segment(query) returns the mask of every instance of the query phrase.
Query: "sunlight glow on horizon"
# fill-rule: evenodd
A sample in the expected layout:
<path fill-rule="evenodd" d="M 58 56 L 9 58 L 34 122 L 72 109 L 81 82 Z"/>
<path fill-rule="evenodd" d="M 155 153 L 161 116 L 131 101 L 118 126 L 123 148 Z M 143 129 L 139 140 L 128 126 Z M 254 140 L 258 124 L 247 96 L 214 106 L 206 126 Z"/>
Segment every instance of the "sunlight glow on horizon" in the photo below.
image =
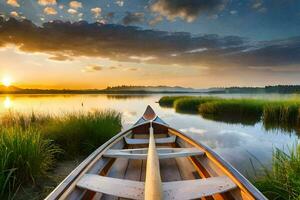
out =
<path fill-rule="evenodd" d="M 11 86 L 12 82 L 12 80 L 10 76 L 5 75 L 2 80 L 2 84 L 7 87 Z"/>

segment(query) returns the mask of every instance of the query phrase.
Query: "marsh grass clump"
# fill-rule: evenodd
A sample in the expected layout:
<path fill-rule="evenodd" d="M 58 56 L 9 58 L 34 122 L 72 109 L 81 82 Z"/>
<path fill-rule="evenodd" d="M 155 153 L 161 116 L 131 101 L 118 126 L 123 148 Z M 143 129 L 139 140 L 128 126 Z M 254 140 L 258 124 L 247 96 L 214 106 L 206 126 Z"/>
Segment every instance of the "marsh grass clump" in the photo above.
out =
<path fill-rule="evenodd" d="M 9 111 L 9 112 L 2 114 L 0 119 L 0 123 L 2 127 L 19 127 L 23 129 L 28 128 L 26 127 L 40 126 L 44 124 L 49 122 L 54 117 L 49 114 L 44 114 L 32 112 L 30 113 L 22 113 Z"/>
<path fill-rule="evenodd" d="M 183 96 L 165 96 L 161 98 L 160 97 L 159 104 L 160 106 L 165 107 L 173 107 L 174 105 L 175 100 L 183 98 L 189 98 L 191 97 Z"/>
<path fill-rule="evenodd" d="M 0 157 L 1 155 L 0 162 L 0 199 L 4 199 L 6 198 L 11 200 L 16 192 L 17 188 L 15 173 L 16 168 L 10 168 L 7 166 L 10 158 L 10 153 L 8 149 L 0 149 Z"/>
<path fill-rule="evenodd" d="M 269 129 L 280 128 L 287 131 L 290 131 L 296 127 L 300 127 L 300 120 L 299 122 L 300 116 L 299 112 L 300 106 L 300 101 L 295 101 L 290 100 L 286 101 L 274 101 L 269 103 L 264 106 L 263 115 L 263 122 L 266 129 Z"/>
<path fill-rule="evenodd" d="M 35 182 L 46 175 L 51 168 L 56 164 L 55 159 L 67 159 L 78 158 L 78 156 L 90 153 L 96 148 L 100 146 L 114 135 L 121 130 L 121 114 L 114 111 L 96 111 L 84 113 L 83 112 L 71 113 L 67 113 L 58 116 L 46 114 L 33 113 L 26 114 L 11 112 L 4 114 L 0 118 L 0 199 L 12 199 L 15 195 L 19 187 L 23 187 L 24 184 L 31 184 Z"/>
<path fill-rule="evenodd" d="M 162 105 L 173 106 L 177 112 L 188 113 L 200 113 L 204 118 L 229 123 L 239 123 L 247 125 L 253 125 L 262 119 L 264 126 L 267 130 L 272 129 L 281 129 L 288 132 L 295 131 L 300 134 L 300 98 L 293 98 L 281 100 L 270 100 L 246 98 L 238 99 L 227 99 L 215 97 L 191 96 L 165 96 L 160 99 L 159 103 Z"/>
<path fill-rule="evenodd" d="M 174 106 L 176 111 L 179 112 L 188 112 L 197 113 L 198 111 L 199 106 L 204 103 L 219 100 L 219 98 L 215 97 L 183 97 L 185 98 L 180 98 L 176 100 L 175 99 Z"/>
<path fill-rule="evenodd" d="M 268 199 L 275 199 L 282 200 L 286 199 L 293 200 L 300 200 L 300 146 L 298 143 L 286 153 L 285 151 L 279 149 L 275 149 L 273 153 L 272 166 L 272 170 L 265 169 L 265 176 L 260 177 L 255 183 L 255 184 L 261 192 L 263 192 Z"/>
<path fill-rule="evenodd" d="M 263 108 L 266 102 L 264 100 L 254 99 L 220 99 L 217 101 L 208 102 L 200 105 L 199 110 L 200 114 L 206 118 L 233 123 L 254 124 L 260 121 L 263 113 Z"/>
<path fill-rule="evenodd" d="M 9 198 L 14 195 L 18 186 L 23 183 L 28 182 L 34 182 L 37 177 L 41 176 L 46 174 L 46 171 L 50 169 L 54 164 L 55 159 L 55 155 L 61 151 L 51 140 L 43 138 L 41 133 L 39 129 L 33 128 L 29 128 L 25 130 L 23 128 L 14 126 L 15 127 L 3 128 L 0 129 L 0 197 L 5 198 Z"/>
<path fill-rule="evenodd" d="M 122 126 L 121 121 L 121 114 L 117 112 L 113 111 L 94 111 L 96 112 L 80 113 L 71 113 L 67 114 L 62 117 L 58 117 L 52 120 L 41 129 L 44 133 L 45 137 L 49 138 L 54 141 L 58 146 L 64 150 L 66 156 L 75 157 L 79 155 L 84 155 L 90 153 L 95 149 L 100 146 L 113 136 L 120 131 Z"/>

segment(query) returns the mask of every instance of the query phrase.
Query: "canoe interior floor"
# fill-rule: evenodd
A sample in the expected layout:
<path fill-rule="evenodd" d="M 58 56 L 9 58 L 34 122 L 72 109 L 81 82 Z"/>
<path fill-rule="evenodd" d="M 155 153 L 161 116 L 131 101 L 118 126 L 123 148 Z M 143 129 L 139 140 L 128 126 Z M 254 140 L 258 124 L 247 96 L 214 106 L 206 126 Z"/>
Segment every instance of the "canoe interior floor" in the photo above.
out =
<path fill-rule="evenodd" d="M 184 180 L 188 180 L 200 178 L 197 174 L 196 170 L 191 162 L 188 158 L 182 157 L 179 158 L 160 159 L 160 170 L 162 182 L 177 181 Z M 144 182 L 146 173 L 146 160 L 136 160 L 124 158 L 117 158 L 106 176 L 116 178 L 125 179 Z M 96 194 L 93 199 L 96 200 L 100 199 L 103 200 L 108 200 L 125 199 L 121 198 L 104 194 Z M 163 147 L 172 147 L 169 145 L 164 145 Z"/>

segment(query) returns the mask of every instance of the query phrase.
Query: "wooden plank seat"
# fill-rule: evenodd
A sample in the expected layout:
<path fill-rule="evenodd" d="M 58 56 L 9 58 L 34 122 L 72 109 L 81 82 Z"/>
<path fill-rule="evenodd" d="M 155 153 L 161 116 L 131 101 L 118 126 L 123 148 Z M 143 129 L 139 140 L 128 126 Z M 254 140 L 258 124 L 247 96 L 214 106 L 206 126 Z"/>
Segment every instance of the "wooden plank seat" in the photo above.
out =
<path fill-rule="evenodd" d="M 159 159 L 175 158 L 180 157 L 186 157 L 199 155 L 203 155 L 205 153 L 204 152 L 196 148 L 157 148 L 158 155 Z M 104 157 L 117 158 L 139 159 L 147 159 L 147 156 L 148 148 L 141 148 L 137 149 L 111 149 L 107 150 L 104 154 Z"/>
<path fill-rule="evenodd" d="M 192 199 L 199 198 L 225 192 L 236 188 L 236 184 L 232 180 L 226 176 L 221 176 L 217 177 L 213 177 L 204 179 L 186 180 L 182 181 L 164 182 L 162 184 L 163 195 L 163 199 L 179 199 L 177 200 Z M 85 174 L 79 181 L 77 184 L 78 187 L 99 193 L 103 193 L 111 195 L 125 198 L 136 199 L 143 199 L 144 197 L 145 183 L 143 182 L 120 179 L 96 175 L 94 174 Z"/>
<path fill-rule="evenodd" d="M 135 145 L 144 144 L 149 144 L 149 139 L 134 139 L 126 137 L 124 137 L 125 140 L 127 144 Z M 161 138 L 156 138 L 155 141 L 156 144 L 162 144 L 175 143 L 176 140 L 176 136 L 169 136 L 171 137 Z"/>

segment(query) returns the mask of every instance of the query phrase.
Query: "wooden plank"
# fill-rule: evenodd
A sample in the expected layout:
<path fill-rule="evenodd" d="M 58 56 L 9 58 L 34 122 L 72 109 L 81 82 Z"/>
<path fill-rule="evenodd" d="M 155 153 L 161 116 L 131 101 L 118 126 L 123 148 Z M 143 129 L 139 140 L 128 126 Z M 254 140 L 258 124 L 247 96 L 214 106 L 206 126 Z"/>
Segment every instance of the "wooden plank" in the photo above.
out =
<path fill-rule="evenodd" d="M 117 158 L 112 167 L 108 173 L 107 176 L 109 177 L 122 179 L 125 175 L 126 170 L 128 165 L 128 159 L 124 158 Z M 97 193 L 97 195 L 92 199 L 94 200 L 98 199 L 105 200 L 117 200 L 118 198 L 118 197 L 105 194 L 103 195 L 98 195 L 101 193 Z"/>
<path fill-rule="evenodd" d="M 222 177 L 215 177 L 204 179 L 190 180 L 182 181 L 178 181 L 163 183 L 164 195 L 164 199 L 183 200 L 201 198 L 201 197 L 210 196 L 214 194 L 222 193 L 233 189 L 237 187 L 236 185 L 229 177 L 225 176 L 220 176 Z"/>
<path fill-rule="evenodd" d="M 182 200 L 200 198 L 206 196 L 210 196 L 217 193 L 222 193 L 236 188 L 236 185 L 232 182 L 230 178 L 226 176 L 216 177 L 204 179 L 191 180 L 170 182 L 162 183 L 163 192 L 163 196 L 154 199 L 167 199 Z M 146 183 L 135 181 L 119 179 L 108 177 L 100 176 L 92 174 L 86 174 L 78 181 L 77 186 L 85 189 L 93 191 L 131 199 L 141 199 L 151 197 L 147 195 L 147 187 L 145 188 Z"/>
<path fill-rule="evenodd" d="M 203 155 L 204 153 L 205 152 L 199 150 L 196 148 L 157 148 L 158 155 L 159 159 L 163 159 L 181 157 L 186 157 L 199 155 Z M 147 153 L 148 149 L 146 148 L 142 148 L 138 149 L 118 149 L 120 150 L 115 149 L 111 149 L 107 150 L 104 154 L 105 157 L 116 158 L 140 159 L 147 159 Z"/>
<path fill-rule="evenodd" d="M 175 158 L 176 160 L 180 175 L 181 175 L 182 180 L 189 180 L 198 179 L 200 178 L 199 174 L 198 176 L 195 174 L 198 174 L 197 170 L 196 170 L 191 161 L 187 158 L 182 157 L 180 158 Z"/>
<path fill-rule="evenodd" d="M 125 180 L 140 181 L 141 175 L 142 165 L 143 161 L 141 160 L 133 160 L 129 159 L 128 161 L 128 165 L 126 170 L 124 178 Z M 124 198 L 119 198 L 120 200 L 124 200 Z"/>
<path fill-rule="evenodd" d="M 149 144 L 149 139 L 134 139 L 126 137 L 124 137 L 125 140 L 127 144 L 132 144 L 130 145 L 139 144 Z M 169 136 L 171 137 L 161 138 L 156 138 L 155 141 L 156 145 L 157 144 L 174 143 L 176 140 L 176 136 Z"/>
<path fill-rule="evenodd" d="M 146 174 L 146 169 L 147 161 L 146 160 L 142 160 L 142 167 L 141 172 L 140 181 L 145 182 Z"/>
<path fill-rule="evenodd" d="M 175 159 L 171 158 L 170 159 L 166 159 L 160 160 L 160 167 L 161 177 L 162 181 L 166 182 L 173 181 L 180 181 L 181 179 L 181 178 L 177 164 Z"/>
<path fill-rule="evenodd" d="M 140 180 L 142 164 L 142 160 L 130 160 L 128 161 L 128 165 L 124 178 L 125 179 L 138 181 Z"/>
<path fill-rule="evenodd" d="M 85 189 L 100 193 L 103 193 L 119 197 L 121 197 L 133 199 L 143 199 L 144 193 L 144 183 L 142 182 L 127 180 L 120 179 L 102 176 L 91 174 L 86 174 L 78 181 L 77 186 Z"/>

